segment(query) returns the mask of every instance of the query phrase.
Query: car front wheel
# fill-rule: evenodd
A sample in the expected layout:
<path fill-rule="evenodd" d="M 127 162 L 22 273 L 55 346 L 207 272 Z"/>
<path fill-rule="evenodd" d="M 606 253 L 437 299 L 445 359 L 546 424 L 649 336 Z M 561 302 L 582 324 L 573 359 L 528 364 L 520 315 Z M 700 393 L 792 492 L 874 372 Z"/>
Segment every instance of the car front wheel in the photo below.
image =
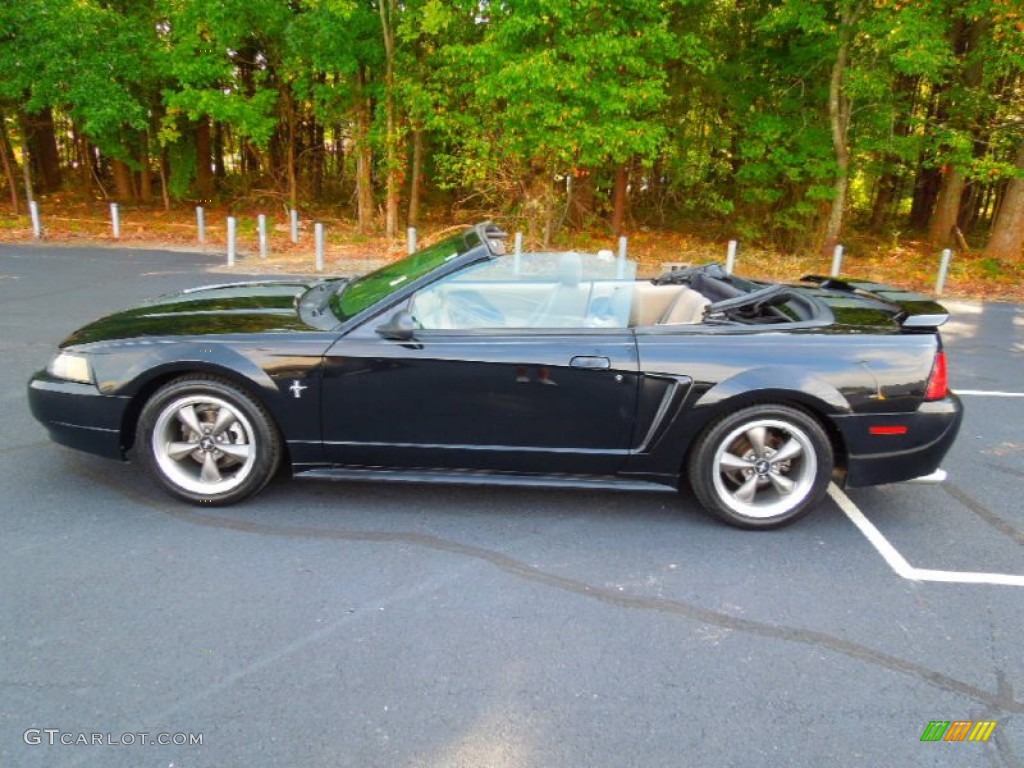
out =
<path fill-rule="evenodd" d="M 747 528 L 772 528 L 792 522 L 805 514 L 824 497 L 832 474 L 834 458 L 830 441 L 819 423 L 804 411 L 785 405 L 755 405 L 731 413 L 713 424 L 697 441 L 688 463 L 689 477 L 694 493 L 703 505 L 731 525 Z"/>
<path fill-rule="evenodd" d="M 274 474 L 281 459 L 280 440 L 266 410 L 247 394 L 232 384 L 215 377 L 193 376 L 175 380 L 158 391 L 144 406 L 138 424 L 136 447 L 145 466 L 161 485 L 173 495 L 189 502 L 222 505 L 236 502 L 260 490 Z"/>

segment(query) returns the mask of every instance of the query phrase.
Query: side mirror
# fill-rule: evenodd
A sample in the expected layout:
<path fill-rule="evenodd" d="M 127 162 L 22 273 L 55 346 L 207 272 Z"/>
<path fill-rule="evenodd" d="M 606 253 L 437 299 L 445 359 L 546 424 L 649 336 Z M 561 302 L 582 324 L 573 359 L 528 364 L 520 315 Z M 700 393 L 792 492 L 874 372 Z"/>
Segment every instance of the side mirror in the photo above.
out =
<path fill-rule="evenodd" d="M 383 338 L 396 341 L 409 341 L 413 339 L 414 333 L 417 329 L 418 325 L 411 313 L 404 309 L 398 311 L 386 322 L 376 328 L 376 332 Z"/>

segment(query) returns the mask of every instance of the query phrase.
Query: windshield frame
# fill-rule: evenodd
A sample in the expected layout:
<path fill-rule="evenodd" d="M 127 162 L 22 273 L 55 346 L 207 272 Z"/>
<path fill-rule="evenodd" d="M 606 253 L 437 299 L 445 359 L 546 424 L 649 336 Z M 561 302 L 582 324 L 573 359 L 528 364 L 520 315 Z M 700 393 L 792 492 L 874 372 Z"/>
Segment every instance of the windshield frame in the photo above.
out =
<path fill-rule="evenodd" d="M 490 255 L 486 239 L 482 236 L 479 226 L 461 232 L 371 272 L 346 282 L 328 301 L 328 306 L 338 322 L 344 325 L 362 315 L 373 307 L 387 303 L 389 299 L 399 296 L 412 286 L 420 286 L 426 278 L 432 275 L 439 277 L 449 271 L 446 267 L 456 262 L 463 263 L 465 257 L 484 246 L 483 255 Z"/>

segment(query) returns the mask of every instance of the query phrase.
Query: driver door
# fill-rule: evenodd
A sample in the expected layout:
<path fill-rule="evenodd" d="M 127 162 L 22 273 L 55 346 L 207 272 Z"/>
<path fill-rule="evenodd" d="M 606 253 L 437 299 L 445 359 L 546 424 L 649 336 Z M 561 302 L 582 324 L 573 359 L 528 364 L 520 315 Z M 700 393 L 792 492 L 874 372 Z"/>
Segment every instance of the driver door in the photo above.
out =
<path fill-rule="evenodd" d="M 451 276 L 415 294 L 402 308 L 412 313 L 418 326 L 411 339 L 388 339 L 376 331 L 393 316 L 390 311 L 341 338 L 326 354 L 323 384 L 323 434 L 327 458 L 337 464 L 382 467 L 468 469 L 539 473 L 612 474 L 628 457 L 636 408 L 639 371 L 636 343 L 632 331 L 609 316 L 610 298 L 616 285 L 594 285 L 592 280 L 565 280 L 538 270 L 519 272 L 525 279 L 508 278 L 509 264 L 486 263 Z"/>

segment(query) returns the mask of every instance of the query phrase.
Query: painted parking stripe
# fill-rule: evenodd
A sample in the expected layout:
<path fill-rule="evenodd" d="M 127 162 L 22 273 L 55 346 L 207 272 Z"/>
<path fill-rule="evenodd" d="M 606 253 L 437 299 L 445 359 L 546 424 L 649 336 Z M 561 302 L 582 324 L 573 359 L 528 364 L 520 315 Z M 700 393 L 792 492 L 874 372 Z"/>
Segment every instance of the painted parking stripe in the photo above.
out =
<path fill-rule="evenodd" d="M 917 568 L 911 565 L 902 555 L 867 518 L 848 496 L 833 483 L 829 485 L 828 493 L 844 513 L 865 536 L 892 569 L 903 578 L 914 581 L 1015 586 L 1024 586 L 1024 575 L 976 572 L 949 571 Z"/>
<path fill-rule="evenodd" d="M 957 395 L 976 396 L 1001 397 L 1014 398 L 1024 398 L 1024 393 L 1014 392 L 987 391 L 985 390 L 969 390 L 955 389 L 953 390 Z"/>
<path fill-rule="evenodd" d="M 857 527 L 896 573 L 905 579 L 913 579 L 914 568 L 909 563 L 867 518 L 846 494 L 833 483 L 829 484 L 828 493 L 844 513 Z"/>

